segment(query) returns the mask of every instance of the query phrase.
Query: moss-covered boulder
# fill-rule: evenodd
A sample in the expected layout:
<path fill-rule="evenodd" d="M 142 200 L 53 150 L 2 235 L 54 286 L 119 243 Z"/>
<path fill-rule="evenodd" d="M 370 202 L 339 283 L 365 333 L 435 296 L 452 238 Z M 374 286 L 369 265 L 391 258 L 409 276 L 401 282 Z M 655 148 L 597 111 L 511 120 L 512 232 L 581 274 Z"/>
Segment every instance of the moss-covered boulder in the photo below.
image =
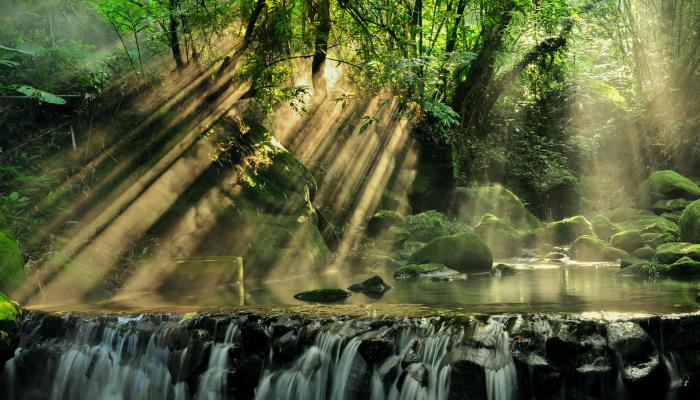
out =
<path fill-rule="evenodd" d="M 618 228 L 612 223 L 608 217 L 602 214 L 599 214 L 591 218 L 590 222 L 594 232 L 597 237 L 605 241 L 608 241 L 612 235 L 618 232 Z"/>
<path fill-rule="evenodd" d="M 670 243 L 663 244 L 657 247 L 653 260 L 663 264 L 670 264 L 686 256 L 697 261 L 700 261 L 700 244 L 694 244 L 678 242 Z"/>
<path fill-rule="evenodd" d="M 447 217 L 438 211 L 431 210 L 412 215 L 406 216 L 405 220 L 400 226 L 408 232 L 408 241 L 427 242 L 438 237 L 446 236 L 471 229 L 465 224 Z"/>
<path fill-rule="evenodd" d="M 617 248 L 621 249 L 630 253 L 644 246 L 645 245 L 645 241 L 640 232 L 630 230 L 632 231 L 626 231 L 620 232 L 612 236 L 610 240 L 611 246 Z"/>
<path fill-rule="evenodd" d="M 679 231 L 678 225 L 674 222 L 648 211 L 634 208 L 619 208 L 601 214 L 609 218 L 615 224 L 623 230 L 636 230 L 642 233 L 668 233 L 677 236 Z"/>
<path fill-rule="evenodd" d="M 19 342 L 19 333 L 21 309 L 17 304 L 13 302 L 0 291 L 0 369 L 4 367 L 5 362 L 12 357 Z"/>
<path fill-rule="evenodd" d="M 612 247 L 605 247 L 600 253 L 602 260 L 607 261 L 616 261 L 625 259 L 631 256 L 630 254 L 623 250 Z"/>
<path fill-rule="evenodd" d="M 351 296 L 351 292 L 336 288 L 321 288 L 299 293 L 294 295 L 294 298 L 298 300 L 307 302 L 330 303 L 339 302 Z"/>
<path fill-rule="evenodd" d="M 662 244 L 676 242 L 677 238 L 674 235 L 666 233 L 643 233 L 642 236 L 648 246 L 655 249 Z"/>
<path fill-rule="evenodd" d="M 232 121 L 224 119 L 212 127 L 216 135 L 239 138 L 240 142 L 231 152 L 236 154 L 221 162 L 235 172 L 235 178 L 221 180 L 221 173 L 214 170 L 200 178 L 200 187 L 208 189 L 215 187 L 220 188 L 211 202 L 200 202 L 199 186 L 182 197 L 169 211 L 176 216 L 191 215 L 194 221 L 201 215 L 207 223 L 206 215 L 214 212 L 211 223 L 201 227 L 199 222 L 193 223 L 203 236 L 194 250 L 190 242 L 183 244 L 184 250 L 179 249 L 177 243 L 168 244 L 176 255 L 184 252 L 189 256 L 237 255 L 243 257 L 247 276 L 257 277 L 275 273 L 293 274 L 318 270 L 330 261 L 331 253 L 319 228 L 319 218 L 313 203 L 316 190 L 316 184 L 310 171 L 280 144 L 263 126 L 248 118 L 244 128 Z M 206 209 L 198 210 L 193 204 L 206 203 Z M 168 226 L 163 223 L 163 231 L 168 232 Z"/>
<path fill-rule="evenodd" d="M 22 253 L 16 240 L 6 231 L 0 231 L 0 290 L 10 291 L 21 285 L 25 280 L 24 263 Z"/>
<path fill-rule="evenodd" d="M 655 249 L 649 246 L 645 246 L 636 250 L 629 255 L 633 257 L 635 257 L 634 258 L 646 260 L 651 260 L 656 253 Z"/>
<path fill-rule="evenodd" d="M 490 271 L 493 263 L 493 259 L 490 251 L 486 244 L 474 233 L 466 232 L 453 235 L 436 238 L 417 251 L 409 258 L 409 262 L 418 264 L 425 263 L 435 263 L 442 264 L 463 273 L 486 272 Z"/>
<path fill-rule="evenodd" d="M 436 263 L 425 263 L 421 264 L 409 264 L 400 268 L 393 274 L 396 279 L 434 278 L 444 278 L 459 275 L 459 272 L 442 264 Z"/>
<path fill-rule="evenodd" d="M 640 186 L 638 193 L 639 201 L 643 207 L 648 208 L 656 202 L 660 200 L 680 199 L 691 200 L 695 200 L 700 198 L 700 187 L 689 179 L 671 170 L 654 171 Z"/>
<path fill-rule="evenodd" d="M 688 257 L 682 257 L 682 258 L 669 265 L 661 267 L 660 272 L 662 275 L 675 278 L 692 277 L 696 277 L 700 276 L 700 261 L 697 261 Z"/>
<path fill-rule="evenodd" d="M 606 246 L 605 242 L 593 236 L 581 236 L 574 241 L 570 250 L 572 259 L 580 261 L 597 261 L 602 260 L 601 252 Z"/>
<path fill-rule="evenodd" d="M 492 214 L 485 214 L 474 228 L 474 232 L 483 239 L 490 249 L 494 257 L 498 258 L 511 257 L 517 255 L 521 247 L 521 236 L 519 232 L 507 222 L 499 218 Z"/>
<path fill-rule="evenodd" d="M 398 212 L 390 210 L 381 210 L 371 216 L 368 220 L 366 230 L 369 237 L 378 237 L 382 232 L 392 227 L 397 226 L 404 222 L 404 217 Z"/>
<path fill-rule="evenodd" d="M 651 208 L 654 213 L 658 214 L 663 216 L 664 213 L 669 213 L 682 212 L 687 206 L 692 201 L 680 198 L 682 199 L 659 200 L 654 203 Z"/>
<path fill-rule="evenodd" d="M 688 205 L 683 212 L 679 220 L 680 232 L 680 240 L 692 243 L 700 243 L 700 199 Z"/>
<path fill-rule="evenodd" d="M 499 185 L 479 187 L 459 187 L 454 190 L 451 197 L 449 214 L 469 224 L 476 224 L 479 217 L 487 213 L 492 214 L 505 221 L 518 230 L 526 230 L 533 229 L 543 226 L 538 218 L 528 210 L 519 198 L 509 190 Z"/>
<path fill-rule="evenodd" d="M 546 240 L 550 240 L 554 245 L 567 245 L 573 243 L 578 237 L 585 236 L 594 236 L 593 228 L 588 220 L 582 216 L 575 216 L 548 224 L 546 228 Z"/>

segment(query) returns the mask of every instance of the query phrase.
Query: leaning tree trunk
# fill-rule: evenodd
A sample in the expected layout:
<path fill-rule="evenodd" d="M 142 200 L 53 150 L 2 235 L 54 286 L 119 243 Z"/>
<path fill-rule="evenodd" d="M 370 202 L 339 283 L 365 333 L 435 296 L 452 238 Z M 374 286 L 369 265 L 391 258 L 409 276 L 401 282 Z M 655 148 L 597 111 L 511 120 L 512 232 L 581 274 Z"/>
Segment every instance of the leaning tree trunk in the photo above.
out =
<path fill-rule="evenodd" d="M 179 41 L 178 30 L 178 21 L 175 14 L 176 9 L 178 4 L 178 0 L 169 0 L 168 6 L 169 20 L 169 39 L 171 51 L 176 64 L 176 68 L 179 70 L 183 69 L 185 65 L 183 59 Z"/>

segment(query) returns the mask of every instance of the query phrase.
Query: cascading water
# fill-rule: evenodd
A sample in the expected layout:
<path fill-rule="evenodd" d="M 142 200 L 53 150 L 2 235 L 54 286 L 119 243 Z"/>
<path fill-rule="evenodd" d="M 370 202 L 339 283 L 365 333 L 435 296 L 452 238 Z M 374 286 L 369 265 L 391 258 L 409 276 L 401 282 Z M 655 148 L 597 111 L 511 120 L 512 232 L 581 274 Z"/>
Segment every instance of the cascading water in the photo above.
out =
<path fill-rule="evenodd" d="M 681 369 L 681 355 L 669 349 L 661 363 L 654 363 L 656 351 L 637 323 L 623 322 L 617 332 L 611 325 L 572 320 L 514 316 L 464 320 L 414 319 L 397 320 L 377 318 L 356 319 L 311 317 L 291 314 L 274 315 L 236 314 L 197 315 L 188 319 L 172 315 L 150 314 L 132 318 L 61 316 L 30 314 L 21 327 L 20 346 L 5 366 L 0 382 L 0 395 L 7 400 L 46 399 L 88 400 L 101 399 L 223 400 L 228 399 L 452 400 L 471 399 L 509 400 L 533 398 L 619 398 L 620 393 L 646 393 L 681 399 L 692 389 L 692 370 Z M 615 390 L 616 376 L 620 388 Z"/>

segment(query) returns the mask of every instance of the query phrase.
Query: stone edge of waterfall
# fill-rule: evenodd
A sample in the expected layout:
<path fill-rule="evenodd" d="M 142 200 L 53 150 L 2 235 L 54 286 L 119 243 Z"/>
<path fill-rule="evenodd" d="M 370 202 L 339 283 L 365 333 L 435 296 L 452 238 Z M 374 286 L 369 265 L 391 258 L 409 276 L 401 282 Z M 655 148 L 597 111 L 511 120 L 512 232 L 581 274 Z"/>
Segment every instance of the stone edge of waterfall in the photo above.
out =
<path fill-rule="evenodd" d="M 606 313 L 481 315 L 448 317 L 365 317 L 287 312 L 276 313 L 234 312 L 183 314 L 158 313 L 106 315 L 71 313 L 60 314 L 26 311 L 20 332 L 20 346 L 4 369 L 0 390 L 20 392 L 32 390 L 56 391 L 58 386 L 64 398 L 82 399 L 81 391 L 71 391 L 71 385 L 89 387 L 101 364 L 118 359 L 124 370 L 119 379 L 144 373 L 138 365 L 151 363 L 142 355 L 160 359 L 159 376 L 148 379 L 162 386 L 153 393 L 170 393 L 164 398 L 182 400 L 204 398 L 281 398 L 275 384 L 296 389 L 284 398 L 334 398 L 333 382 L 344 382 L 349 398 L 389 399 L 408 398 L 434 399 L 607 398 L 700 398 L 700 313 L 660 315 Z M 78 377 L 63 376 L 59 386 L 55 371 L 67 370 L 66 359 L 74 363 L 76 354 L 89 348 L 92 355 L 77 365 L 85 370 Z M 110 352 L 107 362 L 93 359 Z M 123 387 L 144 385 L 126 382 Z"/>

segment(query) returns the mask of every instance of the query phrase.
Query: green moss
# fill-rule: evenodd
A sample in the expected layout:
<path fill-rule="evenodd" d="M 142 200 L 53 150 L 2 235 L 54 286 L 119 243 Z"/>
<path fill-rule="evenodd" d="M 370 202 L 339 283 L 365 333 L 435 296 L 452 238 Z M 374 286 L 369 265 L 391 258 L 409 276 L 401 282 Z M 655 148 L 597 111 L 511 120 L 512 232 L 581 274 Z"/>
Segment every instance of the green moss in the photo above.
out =
<path fill-rule="evenodd" d="M 700 187 L 689 179 L 671 170 L 654 171 L 640 186 L 639 193 L 640 204 L 647 207 L 659 200 L 672 199 L 679 199 L 694 200 L 700 198 Z"/>
<path fill-rule="evenodd" d="M 675 242 L 673 243 L 669 243 L 663 244 L 657 247 L 653 260 L 663 264 L 670 264 L 686 256 L 694 260 L 700 261 L 700 244 L 695 244 Z"/>
<path fill-rule="evenodd" d="M 414 253 L 408 260 L 413 263 L 437 263 L 445 265 L 460 272 L 486 272 L 491 270 L 493 261 L 491 253 L 489 249 L 483 241 L 475 234 L 468 232 L 447 236 L 434 239 L 425 246 Z"/>
<path fill-rule="evenodd" d="M 659 200 L 654 203 L 652 207 L 653 211 L 658 214 L 667 213 L 672 213 L 676 212 L 683 211 L 691 201 L 680 198 L 682 199 Z"/>
<path fill-rule="evenodd" d="M 635 258 L 647 260 L 651 260 L 656 253 L 656 250 L 648 246 L 645 246 L 638 249 L 631 253 L 631 256 Z"/>
<path fill-rule="evenodd" d="M 294 298 L 301 301 L 312 302 L 330 303 L 337 302 L 341 301 L 351 296 L 350 292 L 341 289 L 335 288 L 321 288 L 295 294 Z"/>
<path fill-rule="evenodd" d="M 16 323 L 21 313 L 21 308 L 15 303 L 10 300 L 4 293 L 0 292 L 0 321 L 3 321 L 3 323 Z"/>
<path fill-rule="evenodd" d="M 511 191 L 499 185 L 468 188 L 463 187 L 456 188 L 453 194 L 452 205 L 452 212 L 457 218 L 470 224 L 474 224 L 478 221 L 473 218 L 477 218 L 485 213 L 490 213 L 507 222 L 517 229 L 524 230 L 535 229 L 542 226 L 542 224 L 537 217 L 528 210 L 520 199 Z"/>
<path fill-rule="evenodd" d="M 388 210 L 381 210 L 371 216 L 368 220 L 366 229 L 369 237 L 378 237 L 382 232 L 391 227 L 399 226 L 404 221 L 404 217 L 399 212 Z"/>
<path fill-rule="evenodd" d="M 24 282 L 24 260 L 20 249 L 16 241 L 8 232 L 0 231 L 0 290 L 11 290 L 16 288 Z"/>
<path fill-rule="evenodd" d="M 601 252 L 606 246 L 605 242 L 593 236 L 581 236 L 575 240 L 571 247 L 571 251 L 572 259 L 582 261 L 597 261 L 602 259 Z"/>
<path fill-rule="evenodd" d="M 639 231 L 624 231 L 616 234 L 611 237 L 610 241 L 612 247 L 618 248 L 624 250 L 628 252 L 632 252 L 644 246 L 645 242 Z"/>
<path fill-rule="evenodd" d="M 587 219 L 582 216 L 576 216 L 553 222 L 547 225 L 547 239 L 551 240 L 554 245 L 565 245 L 570 244 L 580 236 L 594 236 L 593 228 Z"/>
<path fill-rule="evenodd" d="M 474 228 L 474 232 L 485 241 L 491 250 L 492 254 L 496 257 L 509 257 L 517 255 L 521 245 L 521 234 L 507 222 L 499 218 L 492 214 L 485 214 Z"/>
<path fill-rule="evenodd" d="M 606 247 L 600 251 L 600 255 L 604 261 L 613 261 L 622 260 L 626 258 L 630 257 L 630 254 L 623 250 L 612 247 Z"/>
<path fill-rule="evenodd" d="M 687 206 L 681 215 L 679 220 L 680 232 L 680 240 L 693 243 L 700 243 L 700 199 Z"/>
<path fill-rule="evenodd" d="M 410 233 L 407 240 L 412 241 L 427 242 L 437 237 L 446 236 L 456 233 L 471 230 L 468 226 L 463 223 L 447 218 L 444 214 L 434 210 L 430 210 L 418 214 L 406 216 L 405 220 L 401 226 Z"/>
<path fill-rule="evenodd" d="M 590 221 L 591 225 L 596 236 L 601 239 L 606 241 L 610 239 L 610 237 L 618 231 L 617 227 L 612 223 L 608 217 L 602 214 L 600 214 L 593 217 Z"/>
<path fill-rule="evenodd" d="M 700 261 L 693 260 L 689 257 L 683 257 L 676 261 L 672 265 L 664 266 L 661 272 L 663 275 L 671 277 L 689 277 L 700 276 Z"/>

